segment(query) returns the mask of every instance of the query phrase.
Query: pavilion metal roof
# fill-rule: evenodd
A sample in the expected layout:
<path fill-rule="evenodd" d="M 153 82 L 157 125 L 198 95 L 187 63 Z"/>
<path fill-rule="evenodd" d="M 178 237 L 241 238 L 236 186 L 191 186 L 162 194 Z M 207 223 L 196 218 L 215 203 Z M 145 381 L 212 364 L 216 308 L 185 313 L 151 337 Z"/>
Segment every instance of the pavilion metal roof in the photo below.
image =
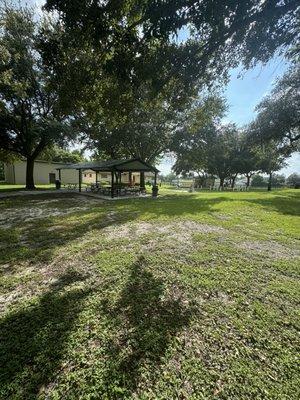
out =
<path fill-rule="evenodd" d="M 148 171 L 155 172 L 160 172 L 157 168 L 145 162 L 138 158 L 131 158 L 133 159 L 105 160 L 73 164 L 66 165 L 60 168 L 56 168 L 57 170 L 62 169 L 90 170 L 97 171 L 102 171 L 106 172 L 113 171 L 130 171 L 137 172 L 141 171 L 150 172 Z"/>

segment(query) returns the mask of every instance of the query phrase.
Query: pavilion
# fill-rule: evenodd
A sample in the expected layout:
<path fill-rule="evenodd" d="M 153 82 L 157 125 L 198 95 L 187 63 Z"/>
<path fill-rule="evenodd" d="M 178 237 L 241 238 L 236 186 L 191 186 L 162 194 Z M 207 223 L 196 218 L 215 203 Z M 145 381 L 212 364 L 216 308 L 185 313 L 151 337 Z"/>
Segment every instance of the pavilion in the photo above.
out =
<path fill-rule="evenodd" d="M 57 168 L 59 175 L 59 180 L 61 180 L 61 169 L 73 169 L 78 170 L 78 182 L 79 192 L 83 191 L 82 190 L 82 172 L 86 170 L 93 170 L 96 174 L 96 183 L 97 181 L 97 173 L 102 172 L 111 173 L 111 180 L 110 195 L 112 198 L 118 195 L 118 186 L 122 184 L 122 173 L 129 173 L 129 177 L 134 172 L 139 172 L 141 177 L 143 176 L 145 172 L 150 172 L 154 173 L 154 187 L 158 186 L 157 185 L 157 175 L 159 171 L 158 169 L 151 165 L 138 158 L 131 158 L 133 159 L 121 160 L 115 160 L 99 161 L 66 165 L 62 167 Z M 154 196 L 154 190 L 153 193 Z"/>

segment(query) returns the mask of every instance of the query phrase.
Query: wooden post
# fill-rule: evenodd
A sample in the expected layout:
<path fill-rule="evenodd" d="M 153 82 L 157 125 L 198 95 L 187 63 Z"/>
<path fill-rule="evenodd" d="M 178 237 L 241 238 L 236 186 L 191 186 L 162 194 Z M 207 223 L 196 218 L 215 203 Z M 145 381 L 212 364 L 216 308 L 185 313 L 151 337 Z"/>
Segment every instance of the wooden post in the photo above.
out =
<path fill-rule="evenodd" d="M 155 170 L 154 177 L 154 185 L 152 187 L 152 197 L 156 198 L 158 194 L 157 179 L 157 173 Z"/>
<path fill-rule="evenodd" d="M 95 171 L 96 177 L 96 185 L 98 182 L 98 171 Z"/>
<path fill-rule="evenodd" d="M 114 171 L 112 171 L 111 174 L 111 198 L 114 198 Z"/>
<path fill-rule="evenodd" d="M 132 184 L 132 173 L 130 170 L 129 175 L 129 185 L 131 188 Z"/>
<path fill-rule="evenodd" d="M 79 192 L 81 192 L 82 179 L 82 175 L 81 171 L 82 173 L 81 169 L 77 170 L 79 171 Z"/>
<path fill-rule="evenodd" d="M 58 170 L 59 174 L 59 179 L 61 182 L 61 169 Z"/>
<path fill-rule="evenodd" d="M 145 175 L 144 171 L 140 171 L 140 186 L 143 191 L 145 190 Z"/>

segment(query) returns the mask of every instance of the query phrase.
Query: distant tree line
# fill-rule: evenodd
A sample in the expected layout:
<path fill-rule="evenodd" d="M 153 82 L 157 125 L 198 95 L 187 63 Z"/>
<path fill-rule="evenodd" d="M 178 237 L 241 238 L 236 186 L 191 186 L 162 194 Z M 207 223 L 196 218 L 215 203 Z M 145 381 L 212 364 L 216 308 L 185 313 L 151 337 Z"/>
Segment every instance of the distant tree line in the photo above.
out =
<path fill-rule="evenodd" d="M 272 187 L 281 187 L 300 188 L 300 174 L 294 173 L 293 173 L 286 178 L 284 175 L 276 174 L 275 173 L 272 177 Z M 261 175 L 257 174 L 252 177 L 251 186 L 256 187 L 267 187 L 268 185 L 268 179 Z"/>
<path fill-rule="evenodd" d="M 277 188 L 281 187 L 300 188 L 300 174 L 296 173 L 292 173 L 287 177 L 281 174 L 273 174 L 272 179 L 271 186 Z M 187 178 L 191 179 L 195 179 L 195 176 L 192 174 L 188 174 L 176 175 L 173 171 L 165 175 L 160 173 L 159 177 L 160 181 L 166 183 L 173 183 L 178 180 Z M 257 188 L 267 188 L 269 183 L 269 178 L 263 175 L 259 174 L 254 174 L 251 178 L 250 186 Z M 203 176 L 204 179 L 201 181 L 205 182 L 205 179 L 210 177 L 208 176 Z M 196 181 L 198 178 L 196 175 Z"/>
<path fill-rule="evenodd" d="M 259 172 L 267 174 L 268 180 L 267 187 L 270 191 L 274 181 L 273 174 L 285 166 L 286 160 L 292 153 L 299 150 L 300 136 L 300 64 L 293 59 L 292 67 L 276 82 L 270 95 L 266 96 L 257 107 L 257 116 L 253 122 L 241 129 L 232 124 L 223 125 L 220 118 L 225 108 L 221 108 L 210 120 L 204 121 L 195 114 L 190 113 L 189 117 L 178 131 L 173 144 L 173 150 L 177 157 L 173 170 L 177 174 L 193 171 L 200 175 L 210 175 L 218 177 L 220 181 L 220 189 L 224 187 L 225 180 L 229 180 L 233 188 L 237 176 L 242 175 L 246 177 L 246 186 L 250 185 L 251 177 Z"/>

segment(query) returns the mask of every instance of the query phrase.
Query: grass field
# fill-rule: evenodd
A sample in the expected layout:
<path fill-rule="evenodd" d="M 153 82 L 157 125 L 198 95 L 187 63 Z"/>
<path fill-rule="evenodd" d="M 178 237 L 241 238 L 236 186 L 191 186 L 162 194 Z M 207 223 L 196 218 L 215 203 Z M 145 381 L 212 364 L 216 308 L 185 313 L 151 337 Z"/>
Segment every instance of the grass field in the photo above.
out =
<path fill-rule="evenodd" d="M 165 190 L 159 199 L 136 199 L 105 202 L 79 195 L 53 194 L 0 200 L 0 266 L 1 276 L 0 369 L 0 399 L 6 399 L 211 399 L 249 400 L 258 399 L 300 399 L 299 352 L 299 285 L 300 191 L 292 190 L 246 193 L 188 193 Z"/>

